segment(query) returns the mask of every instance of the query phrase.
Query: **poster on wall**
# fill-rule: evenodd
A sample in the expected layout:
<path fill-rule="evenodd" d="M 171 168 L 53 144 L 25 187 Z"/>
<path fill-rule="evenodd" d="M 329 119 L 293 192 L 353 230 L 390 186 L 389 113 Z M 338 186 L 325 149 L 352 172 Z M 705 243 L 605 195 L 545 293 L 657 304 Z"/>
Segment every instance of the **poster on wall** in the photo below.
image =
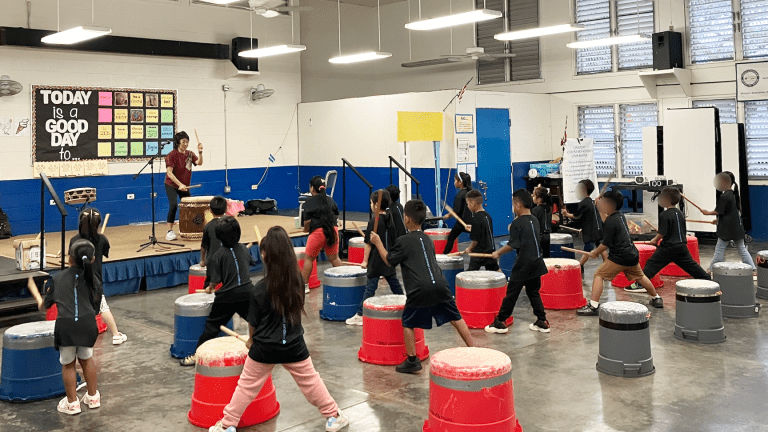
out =
<path fill-rule="evenodd" d="M 0 117 L 0 138 L 7 137 L 30 136 L 30 120 L 29 115 L 17 115 L 10 117 Z"/>
<path fill-rule="evenodd" d="M 173 146 L 162 143 L 172 141 L 176 128 L 177 114 L 176 109 L 177 97 L 176 90 L 87 87 L 71 87 L 34 85 L 32 89 L 32 153 L 34 162 L 59 162 L 89 160 L 100 160 L 112 162 L 145 160 L 149 156 L 169 153 Z"/>
<path fill-rule="evenodd" d="M 565 203 L 576 203 L 580 201 L 576 194 L 576 186 L 580 180 L 589 179 L 597 186 L 598 184 L 593 150 L 594 144 L 593 138 L 576 139 L 572 138 L 566 141 L 561 169 L 563 177 L 563 181 L 564 197 Z M 592 195 L 593 199 L 597 197 L 600 192 L 596 189 Z"/>
<path fill-rule="evenodd" d="M 741 63 L 736 64 L 736 96 L 738 102 L 760 100 L 768 100 L 768 61 L 759 62 Z"/>

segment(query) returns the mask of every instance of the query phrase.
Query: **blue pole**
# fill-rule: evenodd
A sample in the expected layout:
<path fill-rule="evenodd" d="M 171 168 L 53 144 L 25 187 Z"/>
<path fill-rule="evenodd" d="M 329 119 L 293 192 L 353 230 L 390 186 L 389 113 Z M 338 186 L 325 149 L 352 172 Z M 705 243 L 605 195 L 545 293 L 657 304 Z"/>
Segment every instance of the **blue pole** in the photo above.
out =
<path fill-rule="evenodd" d="M 437 217 L 442 215 L 441 196 L 441 180 L 440 171 L 441 167 L 440 158 L 440 141 L 433 141 L 433 145 L 435 161 L 435 212 L 434 216 Z M 438 226 L 442 228 L 443 226 L 443 221 L 441 218 L 438 222 Z"/>

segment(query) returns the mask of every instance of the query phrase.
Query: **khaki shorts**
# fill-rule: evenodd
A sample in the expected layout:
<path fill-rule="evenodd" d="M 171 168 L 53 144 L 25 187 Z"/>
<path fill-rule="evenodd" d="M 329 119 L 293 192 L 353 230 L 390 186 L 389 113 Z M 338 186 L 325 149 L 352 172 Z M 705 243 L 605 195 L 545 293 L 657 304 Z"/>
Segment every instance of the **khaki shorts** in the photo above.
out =
<path fill-rule="evenodd" d="M 645 276 L 639 263 L 633 266 L 623 266 L 615 263 L 609 260 L 605 260 L 596 271 L 595 276 L 599 276 L 605 280 L 613 280 L 618 275 L 623 272 L 628 281 L 636 281 L 641 279 Z"/>

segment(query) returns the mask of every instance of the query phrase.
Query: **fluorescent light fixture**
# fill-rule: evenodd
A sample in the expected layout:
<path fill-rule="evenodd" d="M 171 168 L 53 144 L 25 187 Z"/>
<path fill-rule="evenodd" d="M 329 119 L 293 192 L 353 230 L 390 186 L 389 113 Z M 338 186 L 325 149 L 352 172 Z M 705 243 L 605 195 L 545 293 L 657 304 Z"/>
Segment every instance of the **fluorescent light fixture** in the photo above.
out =
<path fill-rule="evenodd" d="M 91 26 L 79 26 L 74 28 L 59 32 L 46 36 L 41 39 L 42 43 L 56 44 L 60 44 L 64 45 L 69 44 L 73 44 L 92 39 L 112 33 L 111 28 Z"/>
<path fill-rule="evenodd" d="M 269 9 L 261 13 L 256 12 L 264 18 L 271 18 L 275 17 L 280 16 L 280 13 L 279 12 L 274 10 Z"/>
<path fill-rule="evenodd" d="M 334 58 L 329 59 L 329 63 L 340 64 L 345 64 L 361 62 L 380 59 L 387 58 L 392 56 L 392 54 L 387 52 L 366 52 L 364 53 L 354 54 L 350 55 L 333 57 Z"/>
<path fill-rule="evenodd" d="M 496 34 L 493 39 L 504 41 L 518 40 L 563 33 L 574 32 L 584 29 L 585 25 L 575 24 L 563 24 L 552 26 L 542 27 Z"/>
<path fill-rule="evenodd" d="M 201 2 L 215 4 L 220 5 L 224 5 L 233 3 L 239 0 L 200 0 Z"/>
<path fill-rule="evenodd" d="M 447 64 L 456 63 L 460 63 L 462 59 L 450 57 L 444 57 L 446 58 L 441 58 L 410 62 L 402 63 L 401 66 L 406 68 L 419 67 L 431 66 Z"/>
<path fill-rule="evenodd" d="M 255 58 L 271 56 L 303 51 L 306 50 L 306 46 L 300 45 L 287 44 L 285 45 L 281 45 L 269 47 L 253 49 L 241 52 L 238 55 L 242 57 L 251 58 Z"/>
<path fill-rule="evenodd" d="M 411 30 L 430 30 L 449 27 L 501 18 L 504 15 L 499 11 L 484 9 L 473 10 L 473 11 L 449 15 L 441 17 L 413 22 L 405 24 L 405 28 Z"/>
<path fill-rule="evenodd" d="M 650 40 L 649 36 L 641 34 L 637 34 L 633 35 L 612 37 L 592 40 L 572 42 L 567 44 L 567 47 L 575 49 L 588 48 L 623 44 L 630 43 L 635 43 Z"/>

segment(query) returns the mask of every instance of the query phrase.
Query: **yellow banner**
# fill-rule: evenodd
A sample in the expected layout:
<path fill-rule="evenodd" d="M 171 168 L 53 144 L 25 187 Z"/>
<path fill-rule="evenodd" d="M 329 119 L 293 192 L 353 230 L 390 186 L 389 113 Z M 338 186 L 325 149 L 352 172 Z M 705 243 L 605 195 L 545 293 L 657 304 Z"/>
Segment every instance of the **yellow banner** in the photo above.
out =
<path fill-rule="evenodd" d="M 402 112 L 398 111 L 398 142 L 413 141 L 442 141 L 443 137 L 443 114 L 439 112 Z"/>

